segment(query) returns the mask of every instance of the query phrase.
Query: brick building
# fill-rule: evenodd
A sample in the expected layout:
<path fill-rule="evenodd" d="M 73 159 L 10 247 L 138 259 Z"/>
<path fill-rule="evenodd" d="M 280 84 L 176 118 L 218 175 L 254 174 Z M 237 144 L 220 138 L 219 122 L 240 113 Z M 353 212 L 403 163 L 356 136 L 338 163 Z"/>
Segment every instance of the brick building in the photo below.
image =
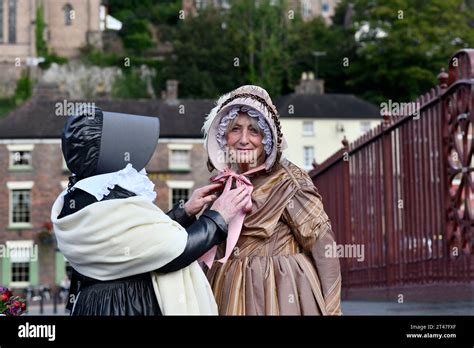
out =
<path fill-rule="evenodd" d="M 54 113 L 67 101 L 53 101 L 36 96 L 0 121 L 0 284 L 20 289 L 29 285 L 58 284 L 65 274 L 67 263 L 63 256 L 57 249 L 50 230 L 50 209 L 56 197 L 67 185 L 69 173 L 62 158 L 60 137 L 65 117 Z M 201 129 L 205 114 L 212 108 L 213 102 L 209 100 L 168 100 L 119 101 L 99 100 L 94 103 L 103 110 L 154 116 L 159 116 L 161 122 L 160 139 L 155 153 L 146 168 L 157 192 L 157 205 L 166 212 L 174 203 L 187 199 L 192 190 L 208 183 L 210 175 L 205 164 L 207 159 L 203 144 Z"/>

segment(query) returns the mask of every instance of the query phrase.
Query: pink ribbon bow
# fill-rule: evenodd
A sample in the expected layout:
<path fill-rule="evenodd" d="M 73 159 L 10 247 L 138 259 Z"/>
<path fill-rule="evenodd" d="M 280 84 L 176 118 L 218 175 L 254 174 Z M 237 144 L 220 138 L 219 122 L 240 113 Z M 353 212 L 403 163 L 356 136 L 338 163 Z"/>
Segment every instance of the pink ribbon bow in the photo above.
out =
<path fill-rule="evenodd" d="M 217 261 L 225 264 L 230 256 L 238 240 L 246 214 L 251 211 L 252 205 L 251 194 L 253 190 L 253 185 L 245 175 L 251 174 L 261 170 L 265 169 L 265 165 L 262 165 L 253 169 L 241 174 L 239 174 L 227 168 L 215 177 L 211 178 L 211 182 L 216 183 L 225 183 L 224 192 L 230 191 L 234 179 L 236 182 L 236 186 L 239 187 L 245 185 L 249 195 L 248 200 L 243 209 L 235 216 L 231 220 L 228 225 L 228 233 L 225 256 Z M 197 260 L 204 262 L 207 265 L 209 269 L 211 268 L 217 251 L 217 246 L 214 246 Z"/>

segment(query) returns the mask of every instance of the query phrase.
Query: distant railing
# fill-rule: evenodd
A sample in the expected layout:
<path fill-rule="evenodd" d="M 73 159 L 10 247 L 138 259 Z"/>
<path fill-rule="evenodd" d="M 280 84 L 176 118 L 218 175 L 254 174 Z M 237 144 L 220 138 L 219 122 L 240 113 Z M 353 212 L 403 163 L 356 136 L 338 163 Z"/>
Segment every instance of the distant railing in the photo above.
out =
<path fill-rule="evenodd" d="M 388 286 L 446 281 L 467 282 L 474 280 L 472 237 L 474 222 L 474 170 L 472 161 L 474 145 L 472 140 L 474 111 L 474 49 L 465 49 L 457 52 L 451 59 L 449 65 L 449 74 L 443 71 L 437 76 L 441 83 L 413 103 L 385 109 L 383 123 L 351 144 L 343 141 L 344 147 L 309 173 L 322 196 L 325 208 L 331 220 L 337 241 L 347 252 L 359 245 L 364 247 L 364 260 L 344 255 L 341 259 L 343 288 L 359 287 Z"/>

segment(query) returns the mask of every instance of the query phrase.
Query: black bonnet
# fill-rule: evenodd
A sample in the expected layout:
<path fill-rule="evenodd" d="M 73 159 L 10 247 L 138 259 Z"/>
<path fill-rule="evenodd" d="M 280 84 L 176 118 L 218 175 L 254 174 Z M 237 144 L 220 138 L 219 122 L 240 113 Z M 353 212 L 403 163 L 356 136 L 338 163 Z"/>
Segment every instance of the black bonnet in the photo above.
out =
<path fill-rule="evenodd" d="M 159 138 L 159 118 L 153 117 L 107 112 L 103 111 L 99 108 L 93 108 L 74 116 L 69 116 L 65 124 L 62 136 L 62 151 L 68 168 L 77 180 L 100 174 L 110 173 L 123 169 L 129 162 L 138 171 L 142 170 L 152 157 Z"/>

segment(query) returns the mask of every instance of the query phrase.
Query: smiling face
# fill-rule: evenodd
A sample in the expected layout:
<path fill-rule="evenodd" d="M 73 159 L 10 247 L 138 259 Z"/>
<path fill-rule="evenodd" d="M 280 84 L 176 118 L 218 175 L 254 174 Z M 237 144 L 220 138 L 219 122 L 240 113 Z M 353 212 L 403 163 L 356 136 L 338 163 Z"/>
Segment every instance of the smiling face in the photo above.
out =
<path fill-rule="evenodd" d="M 227 144 L 231 153 L 235 154 L 236 161 L 242 171 L 245 171 L 264 163 L 265 159 L 264 145 L 263 145 L 262 141 L 264 137 L 263 132 L 258 125 L 257 119 L 251 117 L 244 113 L 240 113 L 229 125 L 227 129 L 226 136 Z"/>

